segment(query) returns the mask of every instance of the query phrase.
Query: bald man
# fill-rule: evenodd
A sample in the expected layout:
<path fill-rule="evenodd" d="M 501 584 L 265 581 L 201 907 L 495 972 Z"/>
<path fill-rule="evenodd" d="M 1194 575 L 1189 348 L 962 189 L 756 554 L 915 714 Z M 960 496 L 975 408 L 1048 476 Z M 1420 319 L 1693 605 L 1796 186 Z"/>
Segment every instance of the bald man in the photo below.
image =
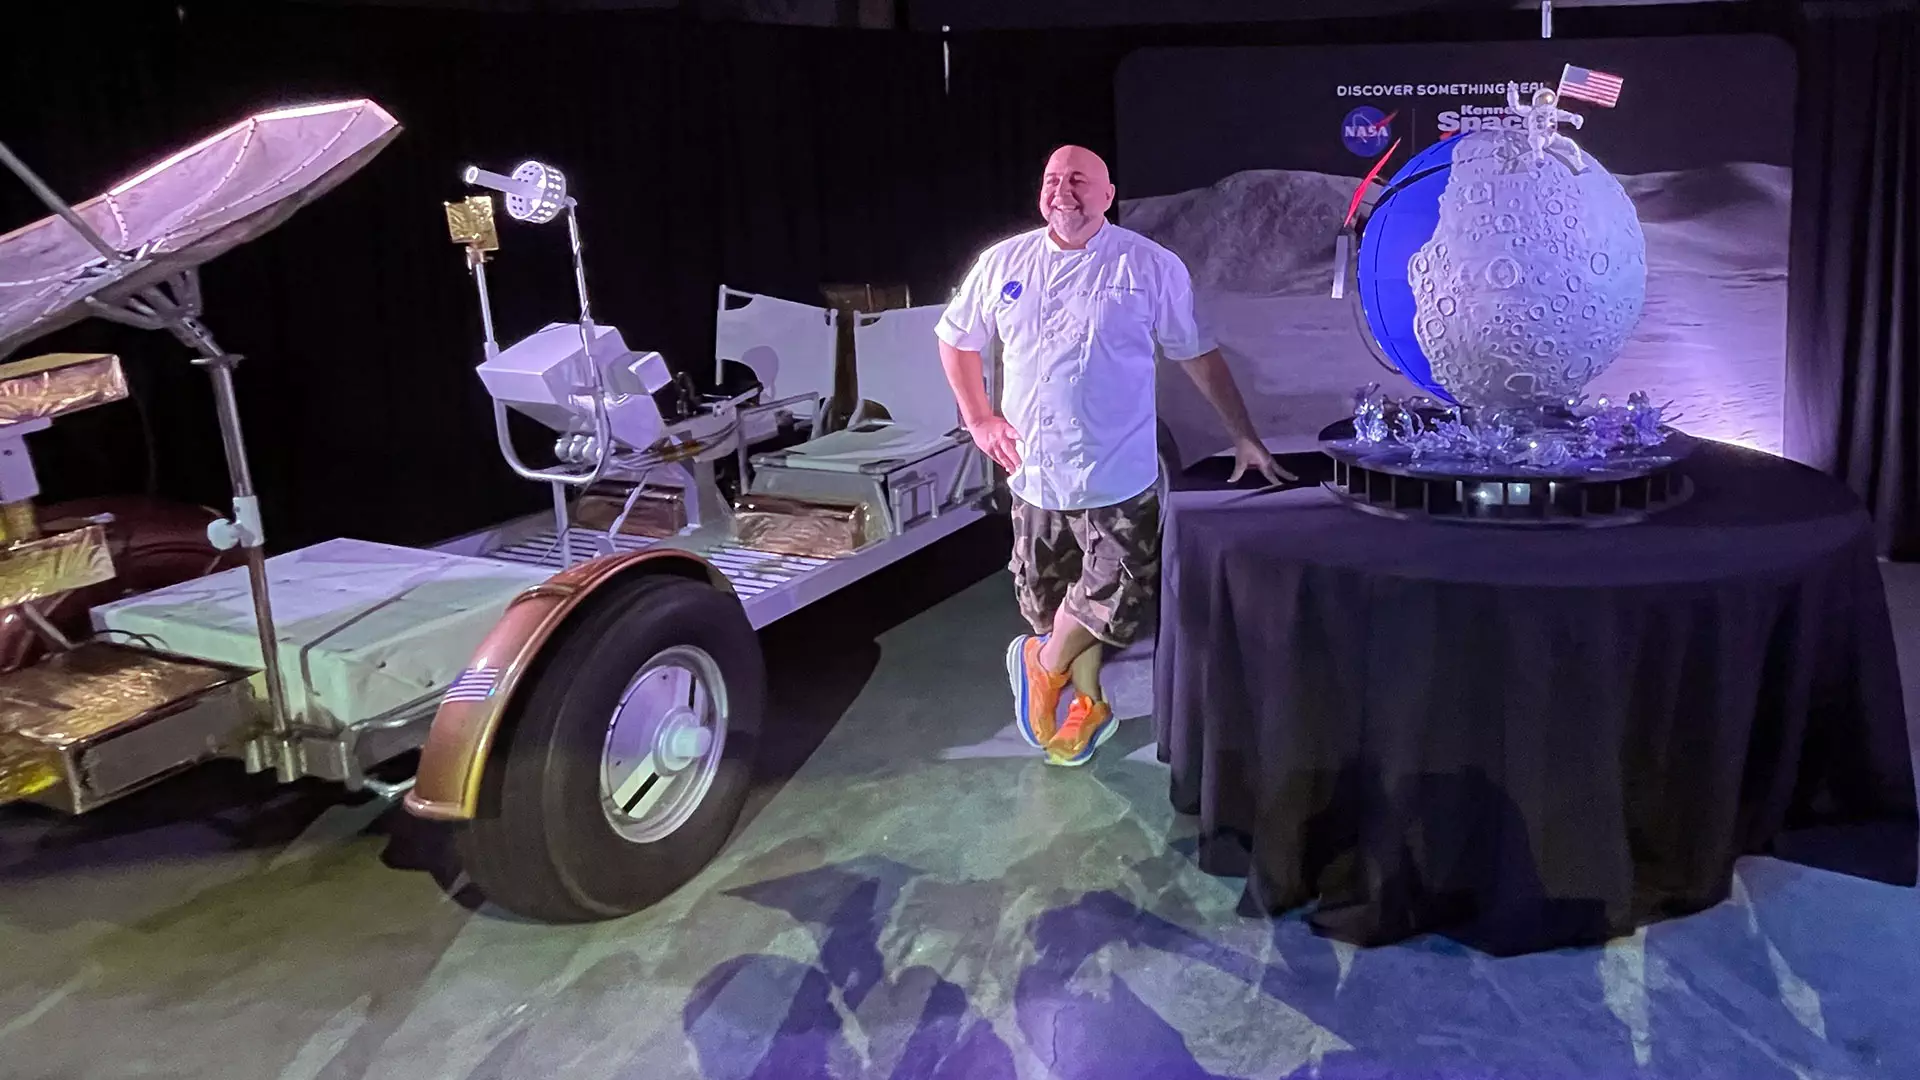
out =
<path fill-rule="evenodd" d="M 1274 483 L 1295 478 L 1277 465 L 1258 439 L 1226 365 L 1195 323 L 1189 272 L 1178 257 L 1146 237 L 1105 221 L 1117 195 L 1105 162 L 1086 148 L 1066 146 L 1046 162 L 1038 202 L 1045 225 L 995 244 L 980 256 L 938 325 L 943 366 L 973 441 L 1007 471 L 1014 500 L 1012 569 L 1020 608 L 1035 632 L 1015 638 L 1005 654 L 1019 732 L 1053 764 L 1084 765 L 1117 727 L 1098 678 L 1106 647 L 1122 648 L 1140 635 L 1158 582 L 1160 519 L 1155 370 L 1157 352 L 1186 371 L 1222 417 L 1233 439 L 1236 481 L 1251 468 Z M 997 337 L 1001 342 L 1006 379 L 1000 416 L 985 393 L 981 353 Z M 1059 704 L 1069 681 L 1076 691 L 1062 724 Z"/>

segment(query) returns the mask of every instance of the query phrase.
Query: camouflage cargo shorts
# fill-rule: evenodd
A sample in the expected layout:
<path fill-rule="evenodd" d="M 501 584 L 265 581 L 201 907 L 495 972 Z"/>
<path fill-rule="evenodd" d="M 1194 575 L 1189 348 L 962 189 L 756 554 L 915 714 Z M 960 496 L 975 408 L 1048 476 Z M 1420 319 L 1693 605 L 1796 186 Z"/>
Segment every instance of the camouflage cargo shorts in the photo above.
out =
<path fill-rule="evenodd" d="M 1039 634 L 1048 632 L 1061 605 L 1104 643 L 1121 648 L 1135 640 L 1153 614 L 1160 565 L 1160 500 L 1157 486 L 1129 500 L 1110 506 L 1071 511 L 1045 510 L 1014 499 L 1012 513 L 1014 540 L 1011 564 L 1020 611 Z"/>

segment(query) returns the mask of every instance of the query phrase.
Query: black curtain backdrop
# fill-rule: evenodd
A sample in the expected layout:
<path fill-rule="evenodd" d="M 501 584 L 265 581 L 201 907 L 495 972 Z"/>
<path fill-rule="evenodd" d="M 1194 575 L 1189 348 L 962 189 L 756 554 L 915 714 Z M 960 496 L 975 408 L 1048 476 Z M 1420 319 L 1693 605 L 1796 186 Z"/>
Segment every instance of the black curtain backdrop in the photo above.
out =
<path fill-rule="evenodd" d="M 1800 48 L 1801 85 L 1789 291 L 1789 329 L 1785 443 L 1787 454 L 1843 479 L 1872 509 L 1880 553 L 1902 560 L 1920 559 L 1920 147 L 1920 13 L 1912 6 L 1834 4 L 1810 9 Z"/>
<path fill-rule="evenodd" d="M 272 4 L 224 6 L 196 3 L 133 7 L 88 3 L 46 18 L 45 48 L 9 50 L 11 67 L 0 75 L 0 132 L 69 199 L 87 198 L 154 158 L 267 106 L 344 97 L 373 97 L 406 129 L 371 166 L 267 237 L 204 269 L 208 322 L 226 349 L 247 356 L 237 380 L 272 549 L 283 550 L 343 534 L 396 543 L 429 543 L 546 505 L 544 489 L 511 476 L 494 449 L 488 400 L 472 370 L 480 355 L 477 303 L 458 248 L 447 240 L 441 202 L 463 196 L 458 169 L 471 161 L 503 171 L 533 155 L 563 167 L 579 200 L 596 317 L 697 375 L 711 373 L 715 295 L 720 283 L 816 303 L 823 282 L 904 282 L 935 296 L 951 272 L 936 182 L 944 101 L 938 38 L 779 27 L 723 26 L 629 12 L 541 17 Z M 29 348 L 105 347 L 123 354 L 152 427 L 160 492 L 221 507 L 229 494 L 205 378 L 171 340 L 94 323 Z M 149 475 L 139 408 L 118 404 L 65 420 L 34 443 L 47 498 L 141 489 Z M 502 220 L 502 250 L 490 276 L 503 341 L 575 314 L 564 223 L 527 227 Z M 0 230 L 43 215 L 11 177 L 0 177 Z"/>

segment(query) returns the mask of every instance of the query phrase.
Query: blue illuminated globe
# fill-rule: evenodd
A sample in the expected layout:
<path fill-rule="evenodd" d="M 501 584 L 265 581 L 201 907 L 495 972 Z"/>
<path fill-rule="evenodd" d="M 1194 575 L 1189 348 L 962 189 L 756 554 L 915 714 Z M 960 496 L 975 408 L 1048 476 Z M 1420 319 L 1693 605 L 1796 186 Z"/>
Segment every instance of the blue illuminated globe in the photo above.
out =
<path fill-rule="evenodd" d="M 1453 139 L 1438 141 L 1410 159 L 1388 180 L 1387 193 L 1374 207 L 1366 224 L 1360 247 L 1357 272 L 1362 308 L 1375 343 L 1393 366 L 1420 389 L 1439 400 L 1454 403 L 1450 395 L 1435 381 L 1430 363 L 1414 332 L 1416 304 L 1406 273 L 1414 254 L 1433 236 L 1439 217 L 1440 199 L 1451 171 Z"/>
<path fill-rule="evenodd" d="M 1616 179 L 1584 153 L 1537 153 L 1522 132 L 1495 129 L 1437 142 L 1397 170 L 1365 225 L 1358 261 L 1359 293 L 1368 328 L 1385 359 L 1421 390 L 1444 403 L 1493 408 L 1536 407 L 1571 401 L 1621 354 L 1645 306 L 1645 241 L 1633 204 Z"/>

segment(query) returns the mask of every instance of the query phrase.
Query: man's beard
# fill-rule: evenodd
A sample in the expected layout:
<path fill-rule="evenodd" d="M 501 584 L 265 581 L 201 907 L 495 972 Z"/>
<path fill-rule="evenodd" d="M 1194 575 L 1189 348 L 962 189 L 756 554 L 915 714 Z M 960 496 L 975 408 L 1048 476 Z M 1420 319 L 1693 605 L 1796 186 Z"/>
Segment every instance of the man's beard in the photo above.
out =
<path fill-rule="evenodd" d="M 1049 207 L 1047 221 L 1055 232 L 1064 236 L 1086 231 L 1094 222 L 1094 217 L 1085 205 L 1070 209 L 1065 209 L 1058 207 Z"/>

